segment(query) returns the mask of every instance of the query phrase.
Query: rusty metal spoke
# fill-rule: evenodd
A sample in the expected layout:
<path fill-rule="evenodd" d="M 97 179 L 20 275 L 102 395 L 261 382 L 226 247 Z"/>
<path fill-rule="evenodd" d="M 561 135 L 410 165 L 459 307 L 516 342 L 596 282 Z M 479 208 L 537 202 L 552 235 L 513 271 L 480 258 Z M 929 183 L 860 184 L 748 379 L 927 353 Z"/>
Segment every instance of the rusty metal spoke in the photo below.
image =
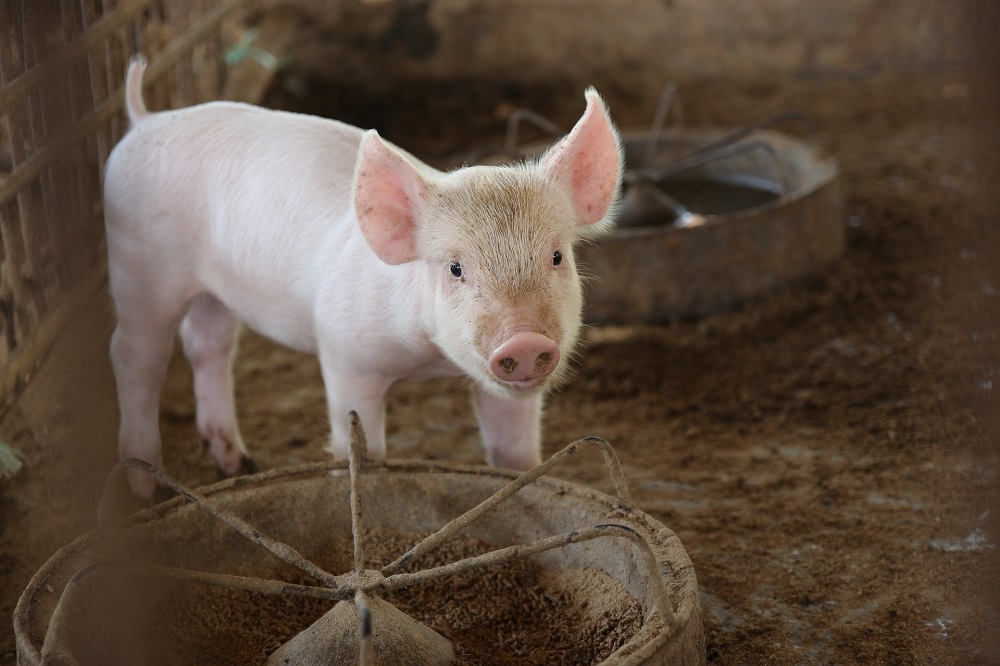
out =
<path fill-rule="evenodd" d="M 293 548 L 264 534 L 259 530 L 238 516 L 216 504 L 145 461 L 132 458 L 120 460 L 112 471 L 107 486 L 112 487 L 114 478 L 127 468 L 136 469 L 152 476 L 161 484 L 170 488 L 196 505 L 207 513 L 237 530 L 245 537 L 263 547 L 284 562 L 294 566 L 323 582 L 327 586 L 337 590 L 340 585 L 337 577 L 314 564 Z"/>
<path fill-rule="evenodd" d="M 631 499 L 620 464 L 613 449 L 605 440 L 594 437 L 588 437 L 572 443 L 552 456 L 546 461 L 523 474 L 480 504 L 445 525 L 437 532 L 429 536 L 380 571 L 387 576 L 396 572 L 408 562 L 440 546 L 455 534 L 474 522 L 524 487 L 547 473 L 560 462 L 585 448 L 596 447 L 603 454 L 610 478 L 623 508 L 631 509 Z"/>

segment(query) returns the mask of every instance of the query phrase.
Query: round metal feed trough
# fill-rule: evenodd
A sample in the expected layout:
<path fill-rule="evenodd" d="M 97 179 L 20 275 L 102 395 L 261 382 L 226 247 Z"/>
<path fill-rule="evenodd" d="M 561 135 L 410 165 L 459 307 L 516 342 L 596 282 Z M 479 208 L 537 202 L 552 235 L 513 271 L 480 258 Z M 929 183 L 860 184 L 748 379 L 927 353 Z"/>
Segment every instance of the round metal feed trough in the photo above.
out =
<path fill-rule="evenodd" d="M 738 142 L 700 162 L 683 158 L 724 142 L 729 133 L 718 130 L 665 132 L 650 151 L 650 135 L 625 134 L 626 180 L 617 229 L 594 244 L 581 246 L 578 258 L 594 277 L 586 284 L 587 321 L 612 323 L 655 322 L 702 316 L 728 308 L 800 279 L 821 273 L 844 251 L 844 236 L 836 178 L 837 164 L 802 141 L 769 130 L 755 131 L 752 140 Z"/>
<path fill-rule="evenodd" d="M 88 534 L 60 550 L 38 571 L 19 601 L 14 618 L 19 664 L 370 664 L 577 663 L 626 664 L 705 664 L 704 638 L 694 568 L 675 534 L 632 506 L 615 454 L 603 440 L 580 440 L 526 474 L 468 465 L 402 461 L 360 462 L 364 436 L 356 434 L 350 463 L 317 464 L 228 480 L 194 492 L 137 460 L 125 463 L 151 472 L 182 496 Z M 564 458 L 597 448 L 604 454 L 617 497 L 542 475 Z"/>

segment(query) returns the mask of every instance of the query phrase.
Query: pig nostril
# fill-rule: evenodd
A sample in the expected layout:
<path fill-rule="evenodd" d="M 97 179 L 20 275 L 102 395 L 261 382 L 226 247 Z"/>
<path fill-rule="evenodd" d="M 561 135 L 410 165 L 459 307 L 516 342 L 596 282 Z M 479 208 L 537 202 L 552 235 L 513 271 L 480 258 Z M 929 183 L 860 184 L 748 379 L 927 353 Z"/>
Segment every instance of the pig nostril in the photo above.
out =
<path fill-rule="evenodd" d="M 489 367 L 492 374 L 502 382 L 511 384 L 518 388 L 533 388 L 556 369 L 560 361 L 560 350 L 554 342 L 544 335 L 533 332 L 520 332 L 512 336 L 496 349 L 489 359 Z"/>
<path fill-rule="evenodd" d="M 514 371 L 518 364 L 513 358 L 508 357 L 500 361 L 499 364 L 503 369 L 508 374 Z"/>

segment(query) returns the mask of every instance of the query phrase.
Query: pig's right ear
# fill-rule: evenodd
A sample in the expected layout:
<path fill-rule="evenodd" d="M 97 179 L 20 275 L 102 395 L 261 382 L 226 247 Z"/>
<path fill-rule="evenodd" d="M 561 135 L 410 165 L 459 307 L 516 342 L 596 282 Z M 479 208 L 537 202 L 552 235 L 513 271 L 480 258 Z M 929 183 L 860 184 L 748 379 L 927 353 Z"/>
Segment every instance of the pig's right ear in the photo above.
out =
<path fill-rule="evenodd" d="M 557 181 L 568 187 L 581 231 L 587 235 L 596 235 L 609 226 L 620 194 L 623 166 L 623 152 L 619 136 L 612 123 L 605 104 L 595 89 L 591 87 L 586 92 L 587 107 L 583 115 L 568 135 L 545 153 L 540 160 L 541 167 Z"/>
<path fill-rule="evenodd" d="M 416 214 L 427 192 L 427 184 L 415 166 L 405 157 L 382 140 L 375 130 L 368 130 L 362 138 L 354 178 L 354 204 L 361 231 L 372 250 L 385 264 L 396 265 L 406 263 L 417 259 L 416 240 Z"/>

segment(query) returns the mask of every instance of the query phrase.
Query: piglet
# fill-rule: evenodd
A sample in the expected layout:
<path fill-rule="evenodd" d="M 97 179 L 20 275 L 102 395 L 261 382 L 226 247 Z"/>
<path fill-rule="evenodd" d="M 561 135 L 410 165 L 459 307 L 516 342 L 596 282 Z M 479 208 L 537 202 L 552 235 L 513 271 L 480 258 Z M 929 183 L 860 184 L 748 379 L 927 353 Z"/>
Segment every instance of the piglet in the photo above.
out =
<path fill-rule="evenodd" d="M 349 410 L 357 411 L 366 430 L 369 456 L 385 457 L 384 406 L 387 391 L 398 381 L 464 375 L 473 379 L 478 418 L 489 464 L 523 470 L 540 462 L 540 421 L 545 393 L 562 381 L 581 326 L 582 289 L 574 258 L 574 243 L 608 230 L 620 190 L 622 167 L 621 141 L 596 90 L 586 91 L 586 110 L 571 132 L 538 159 L 511 166 L 474 166 L 441 173 L 369 131 L 331 120 L 219 101 L 168 112 L 147 112 L 140 91 L 145 62 L 135 59 L 126 76 L 126 108 L 132 127 L 108 158 L 104 187 L 110 289 L 118 317 L 110 348 L 120 407 L 119 454 L 162 465 L 158 415 L 160 395 L 177 327 L 194 374 L 198 428 L 222 473 L 238 474 L 249 459 L 235 416 L 231 368 L 238 321 L 284 345 L 319 356 L 332 427 L 329 449 L 338 460 L 347 456 Z M 133 491 L 148 498 L 155 490 L 155 481 L 136 473 L 129 477 Z"/>

